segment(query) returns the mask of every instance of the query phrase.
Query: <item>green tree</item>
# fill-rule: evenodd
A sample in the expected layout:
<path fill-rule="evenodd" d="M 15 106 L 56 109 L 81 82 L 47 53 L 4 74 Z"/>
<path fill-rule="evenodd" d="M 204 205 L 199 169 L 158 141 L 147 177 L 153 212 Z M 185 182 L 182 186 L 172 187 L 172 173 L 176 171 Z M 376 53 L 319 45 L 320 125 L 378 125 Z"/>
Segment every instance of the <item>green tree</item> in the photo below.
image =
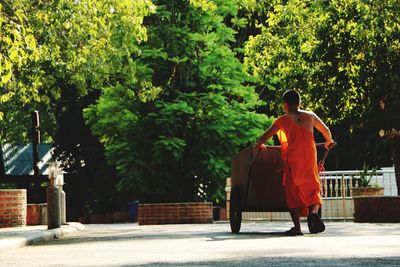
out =
<path fill-rule="evenodd" d="M 110 0 L 60 1 L 47 2 L 39 1 L 11 0 L 13 1 L 0 1 L 0 25 L 1 29 L 0 42 L 0 100 L 3 104 L 0 109 L 0 120 L 6 112 L 8 118 L 0 121 L 0 127 L 3 139 L 20 142 L 28 135 L 27 131 L 30 111 L 37 109 L 41 110 L 47 140 L 51 140 L 55 133 L 46 129 L 55 129 L 60 122 L 55 122 L 56 105 L 64 91 L 78 90 L 77 99 L 84 97 L 91 91 L 117 83 L 132 83 L 129 78 L 136 67 L 132 59 L 134 54 L 138 51 L 137 43 L 146 39 L 146 29 L 142 26 L 143 18 L 155 9 L 150 0 L 130 1 L 125 0 L 121 1 Z"/>
<path fill-rule="evenodd" d="M 65 169 L 70 175 L 69 185 L 77 207 L 81 206 L 81 210 L 75 210 L 75 214 L 107 211 L 120 208 L 128 201 L 118 196 L 114 187 L 117 177 L 114 167 L 108 164 L 104 156 L 104 149 L 85 123 L 83 116 L 83 109 L 94 103 L 99 96 L 102 88 L 111 88 L 122 85 L 133 94 L 138 94 L 145 90 L 151 90 L 151 84 L 147 82 L 146 87 L 138 87 L 135 80 L 140 68 L 133 59 L 139 54 L 138 44 L 147 39 L 146 28 L 142 26 L 144 17 L 152 12 L 154 8 L 150 1 L 145 0 L 137 1 L 122 1 L 105 0 L 101 1 L 60 1 L 38 5 L 35 16 L 39 42 L 48 47 L 46 56 L 43 61 L 43 68 L 48 81 L 44 88 L 48 90 L 50 96 L 52 111 L 55 115 L 57 126 L 54 136 L 57 158 L 62 161 Z"/>
<path fill-rule="evenodd" d="M 235 40 L 236 31 L 224 23 L 227 19 L 234 27 L 239 27 L 237 17 L 238 3 L 234 1 L 193 1 L 155 1 L 157 12 L 145 20 L 148 31 L 148 42 L 141 46 L 141 54 L 136 59 L 137 64 L 142 66 L 143 71 L 139 76 L 145 78 L 142 83 L 137 75 L 137 87 L 150 82 L 158 87 L 157 95 L 134 94 L 123 85 L 105 89 L 96 104 L 85 110 L 85 115 L 93 131 L 105 145 L 107 158 L 111 164 L 115 165 L 122 178 L 118 187 L 122 190 L 126 190 L 147 201 L 190 201 L 204 199 L 218 201 L 223 198 L 225 178 L 229 175 L 230 159 L 238 150 L 251 142 L 269 125 L 270 121 L 266 116 L 251 111 L 261 104 L 253 87 L 248 85 L 250 80 L 230 46 Z"/>
<path fill-rule="evenodd" d="M 147 39 L 146 28 L 142 26 L 144 17 L 154 11 L 154 6 L 150 0 L 127 1 L 129 0 L 37 1 L 12 0 L 0 2 L 0 23 L 1 29 L 0 42 L 0 73 L 2 90 L 0 94 L 4 119 L 0 121 L 2 140 L 27 143 L 30 120 L 30 110 L 39 109 L 42 123 L 42 135 L 48 141 L 53 141 L 57 147 L 56 153 L 57 159 L 63 161 L 65 170 L 74 176 L 66 186 L 74 185 L 72 192 L 81 203 L 88 201 L 91 208 L 96 201 L 102 209 L 108 208 L 103 204 L 109 202 L 115 192 L 109 189 L 114 187 L 115 173 L 112 166 L 107 165 L 103 155 L 103 147 L 91 133 L 83 119 L 82 110 L 98 98 L 101 88 L 122 85 L 134 94 L 151 94 L 152 85 L 148 82 L 141 87 L 137 86 L 135 78 L 141 67 L 134 60 L 139 54 L 138 44 Z"/>
<path fill-rule="evenodd" d="M 350 136 L 361 127 L 364 133 L 362 139 L 366 145 L 380 143 L 376 133 L 382 125 L 389 127 L 399 127 L 399 85 L 400 55 L 399 44 L 400 25 L 399 21 L 400 5 L 399 1 L 387 1 L 383 2 L 355 0 L 337 1 L 308 1 L 290 0 L 283 4 L 279 3 L 267 14 L 266 25 L 262 27 L 262 33 L 249 39 L 246 49 L 246 65 L 251 73 L 258 77 L 261 84 L 270 89 L 267 96 L 279 99 L 273 95 L 292 88 L 298 89 L 304 95 L 304 105 L 322 115 L 329 123 L 344 126 Z M 378 108 L 381 101 L 386 103 L 386 115 Z M 396 162 L 396 173 L 400 184 L 399 164 Z M 271 104 L 271 110 L 276 109 L 276 104 Z"/>
<path fill-rule="evenodd" d="M 30 1 L 19 0 L 21 1 L 0 1 L 0 28 L 1 30 L 0 39 L 0 126 L 1 142 L 12 141 L 20 143 L 24 143 L 29 140 L 28 136 L 28 132 L 30 128 L 30 113 L 32 106 L 39 108 L 35 103 L 40 102 L 40 97 L 39 92 L 41 84 L 41 73 L 37 63 L 40 61 L 41 49 L 37 42 L 34 30 L 29 19 L 29 11 L 26 7 L 30 5 Z M 47 130 L 47 125 L 45 125 L 44 137 L 48 139 Z"/>
<path fill-rule="evenodd" d="M 0 93 L 0 102 L 4 103 L 8 101 L 13 97 L 17 96 L 22 103 L 26 103 L 34 98 L 38 98 L 36 92 L 40 84 L 38 80 L 39 73 L 34 64 L 39 60 L 40 52 L 32 29 L 28 19 L 29 14 L 25 8 L 26 5 L 29 5 L 29 1 L 20 0 L 8 3 L 8 1 L 0 1 L 0 26 L 1 30 L 0 47 L 0 88 L 2 89 Z"/>

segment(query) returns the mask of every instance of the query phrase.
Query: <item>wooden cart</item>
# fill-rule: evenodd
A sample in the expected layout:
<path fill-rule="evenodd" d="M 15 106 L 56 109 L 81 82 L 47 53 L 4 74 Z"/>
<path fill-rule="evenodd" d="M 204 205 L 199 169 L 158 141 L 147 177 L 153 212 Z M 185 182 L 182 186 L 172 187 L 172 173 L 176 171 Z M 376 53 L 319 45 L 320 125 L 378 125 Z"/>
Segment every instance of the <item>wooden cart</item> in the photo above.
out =
<path fill-rule="evenodd" d="M 281 146 L 269 146 L 265 151 L 260 151 L 257 157 L 252 160 L 252 148 L 248 147 L 240 152 L 232 159 L 231 166 L 231 186 L 230 209 L 230 223 L 232 232 L 237 234 L 240 230 L 242 217 L 242 212 L 281 212 L 288 211 L 286 201 L 284 188 L 282 184 L 283 170 L 283 163 L 281 155 Z"/>
<path fill-rule="evenodd" d="M 237 233 L 240 231 L 242 216 L 242 212 L 284 212 L 288 211 L 284 188 L 282 184 L 284 166 L 281 155 L 281 146 L 268 146 L 266 150 L 260 151 L 254 159 L 252 157 L 252 148 L 248 147 L 233 157 L 231 164 L 231 184 L 230 207 L 229 216 L 230 214 L 230 224 L 232 233 Z M 322 167 L 329 150 L 325 150 L 325 153 L 319 163 Z M 318 142 L 317 147 L 322 147 L 325 145 Z"/>

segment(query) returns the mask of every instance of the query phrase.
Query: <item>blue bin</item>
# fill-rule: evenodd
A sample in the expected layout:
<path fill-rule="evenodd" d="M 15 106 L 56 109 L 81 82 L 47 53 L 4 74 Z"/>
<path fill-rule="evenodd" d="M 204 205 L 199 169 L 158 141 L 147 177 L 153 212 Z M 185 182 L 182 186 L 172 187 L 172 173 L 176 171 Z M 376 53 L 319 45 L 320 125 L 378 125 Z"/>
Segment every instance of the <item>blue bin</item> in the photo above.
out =
<path fill-rule="evenodd" d="M 138 207 L 139 201 L 132 201 L 128 203 L 128 206 L 129 218 L 131 222 L 137 222 L 138 220 L 137 216 L 138 214 Z"/>

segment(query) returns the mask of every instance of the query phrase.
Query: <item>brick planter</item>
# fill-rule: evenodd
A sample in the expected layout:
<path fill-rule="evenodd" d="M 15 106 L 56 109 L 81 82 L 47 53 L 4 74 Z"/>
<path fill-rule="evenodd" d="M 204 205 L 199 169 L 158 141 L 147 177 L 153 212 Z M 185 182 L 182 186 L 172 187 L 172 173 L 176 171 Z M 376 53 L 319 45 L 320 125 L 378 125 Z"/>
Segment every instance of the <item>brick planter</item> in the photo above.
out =
<path fill-rule="evenodd" d="M 83 216 L 79 218 L 78 221 L 83 224 L 90 224 L 90 216 Z"/>
<path fill-rule="evenodd" d="M 9 227 L 26 226 L 27 200 L 26 189 L 0 189 L 0 228 L 5 227 Z"/>
<path fill-rule="evenodd" d="M 91 214 L 90 217 L 90 223 L 93 224 L 103 224 L 112 223 L 112 221 L 110 221 L 110 216 L 106 213 L 102 213 L 100 214 Z"/>
<path fill-rule="evenodd" d="M 118 223 L 129 222 L 129 213 L 126 211 L 118 211 L 113 213 L 113 221 L 114 223 Z"/>
<path fill-rule="evenodd" d="M 219 220 L 225 221 L 228 220 L 227 216 L 227 212 L 226 208 L 220 208 Z"/>
<path fill-rule="evenodd" d="M 139 204 L 138 211 L 138 221 L 139 225 L 160 224 L 173 224 L 196 223 L 213 223 L 213 208 L 212 203 L 199 203 L 195 202 L 193 203 L 176 203 L 154 204 Z"/>
<path fill-rule="evenodd" d="M 230 198 L 231 182 L 231 178 L 229 177 L 230 178 L 226 178 L 226 185 L 225 189 L 226 195 L 226 219 L 229 220 L 230 218 L 229 219 L 230 213 Z"/>
<path fill-rule="evenodd" d="M 47 224 L 47 205 L 46 203 L 42 203 L 40 204 L 27 204 L 27 219 L 26 224 L 29 225 L 43 225 Z"/>
<path fill-rule="evenodd" d="M 114 223 L 121 223 L 130 222 L 129 218 L 129 214 L 128 211 L 115 211 L 117 212 L 98 214 L 94 214 L 86 216 L 80 217 L 79 220 L 80 223 L 86 224 L 97 223 L 95 224 Z"/>
<path fill-rule="evenodd" d="M 400 223 L 400 196 L 368 196 L 370 197 L 363 196 L 354 197 L 354 222 L 359 222 L 382 223 Z"/>
<path fill-rule="evenodd" d="M 383 196 L 384 194 L 384 188 L 380 187 L 359 187 L 357 188 L 352 188 L 352 196 Z"/>

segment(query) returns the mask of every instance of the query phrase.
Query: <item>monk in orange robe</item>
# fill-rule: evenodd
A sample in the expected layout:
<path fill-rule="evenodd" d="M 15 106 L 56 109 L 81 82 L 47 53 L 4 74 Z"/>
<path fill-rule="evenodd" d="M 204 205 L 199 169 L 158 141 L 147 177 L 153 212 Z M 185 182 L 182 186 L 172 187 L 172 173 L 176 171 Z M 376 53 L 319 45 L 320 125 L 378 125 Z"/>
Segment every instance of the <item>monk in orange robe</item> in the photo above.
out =
<path fill-rule="evenodd" d="M 263 143 L 277 133 L 282 147 L 282 156 L 285 168 L 284 170 L 283 183 L 285 189 L 287 205 L 289 209 L 294 226 L 285 234 L 292 235 L 302 235 L 300 223 L 300 216 L 307 216 L 307 220 L 310 233 L 317 233 L 325 231 L 325 226 L 318 214 L 318 211 L 322 205 L 322 201 L 320 191 L 320 182 L 317 164 L 317 159 L 313 131 L 314 127 L 321 132 L 326 140 L 325 147 L 329 150 L 334 143 L 329 129 L 315 113 L 299 109 L 301 102 L 299 93 L 294 90 L 289 90 L 284 93 L 283 98 L 283 106 L 286 114 L 279 117 L 273 124 L 259 139 L 255 145 L 253 150 L 254 156 L 258 149 L 264 150 L 268 148 Z"/>

